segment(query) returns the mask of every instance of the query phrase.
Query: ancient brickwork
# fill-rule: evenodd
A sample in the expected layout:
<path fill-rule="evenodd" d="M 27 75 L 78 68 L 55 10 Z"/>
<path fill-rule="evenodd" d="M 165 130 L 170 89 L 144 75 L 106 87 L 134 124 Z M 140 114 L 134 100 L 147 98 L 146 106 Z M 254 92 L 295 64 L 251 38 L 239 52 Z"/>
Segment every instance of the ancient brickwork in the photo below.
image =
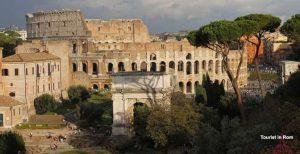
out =
<path fill-rule="evenodd" d="M 132 20 L 126 19 L 118 19 L 110 20 L 106 21 L 98 19 L 88 19 L 87 21 L 86 19 L 86 24 L 91 33 L 92 40 L 96 42 L 149 42 L 150 40 L 150 36 L 148 32 L 147 26 L 144 24 L 142 20 L 138 19 L 130 19 Z"/>
<path fill-rule="evenodd" d="M 27 34 L 28 34 L 27 38 L 30 39 L 39 39 L 44 38 L 51 39 L 55 38 L 56 39 L 61 39 L 72 38 L 72 39 L 80 37 L 85 37 L 89 36 L 89 33 L 86 26 L 84 22 L 84 18 L 81 12 L 76 10 L 75 11 L 71 10 L 64 10 L 60 11 L 38 12 L 30 14 L 26 14 Z"/>

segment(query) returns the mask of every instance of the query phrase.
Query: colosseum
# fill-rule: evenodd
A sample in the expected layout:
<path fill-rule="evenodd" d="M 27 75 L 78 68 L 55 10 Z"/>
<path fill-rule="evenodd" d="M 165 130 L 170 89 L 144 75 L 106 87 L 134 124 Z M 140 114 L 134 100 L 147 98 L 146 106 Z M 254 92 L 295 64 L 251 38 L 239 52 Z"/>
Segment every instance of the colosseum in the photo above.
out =
<path fill-rule="evenodd" d="M 28 37 L 26 42 L 16 48 L 16 53 L 32 53 L 45 51 L 60 58 L 61 62 L 61 91 L 64 96 L 68 87 L 75 84 L 81 84 L 94 89 L 111 89 L 111 75 L 114 73 L 128 71 L 154 72 L 158 71 L 170 74 L 176 89 L 180 90 L 188 94 L 194 93 L 195 85 L 201 84 L 202 80 L 204 74 L 208 74 L 212 80 L 217 80 L 224 83 L 226 88 L 230 88 L 230 83 L 225 71 L 222 68 L 222 59 L 220 55 L 208 48 L 191 46 L 189 42 L 185 39 L 178 41 L 171 40 L 163 41 L 152 41 L 147 27 L 143 21 L 139 19 L 115 19 L 111 20 L 91 19 L 85 19 L 80 10 L 59 10 L 61 11 L 38 12 L 26 15 L 26 21 Z M 245 53 L 239 80 L 239 84 L 242 86 L 247 84 L 247 58 Z M 236 71 L 240 56 L 239 52 L 232 50 L 229 56 L 231 68 Z"/>

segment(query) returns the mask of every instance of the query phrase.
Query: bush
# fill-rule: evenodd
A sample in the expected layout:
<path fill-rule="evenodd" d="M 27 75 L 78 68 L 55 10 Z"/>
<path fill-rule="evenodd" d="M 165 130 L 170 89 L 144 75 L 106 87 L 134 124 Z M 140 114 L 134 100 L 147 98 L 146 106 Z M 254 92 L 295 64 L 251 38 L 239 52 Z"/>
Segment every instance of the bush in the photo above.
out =
<path fill-rule="evenodd" d="M 20 152 L 25 153 L 26 149 L 25 148 L 25 144 L 23 139 L 22 136 L 14 132 L 6 132 L 1 134 L 0 135 L 0 153 L 15 154 L 19 153 Z"/>
<path fill-rule="evenodd" d="M 89 92 L 86 87 L 79 85 L 76 85 L 69 87 L 68 92 L 68 96 L 71 102 L 77 104 L 77 103 L 86 101 L 90 96 Z"/>
<path fill-rule="evenodd" d="M 48 94 L 44 94 L 34 99 L 34 106 L 37 114 L 43 114 L 49 111 L 51 112 L 52 111 L 56 109 L 57 107 L 57 103 L 55 101 L 54 97 L 51 95 Z"/>

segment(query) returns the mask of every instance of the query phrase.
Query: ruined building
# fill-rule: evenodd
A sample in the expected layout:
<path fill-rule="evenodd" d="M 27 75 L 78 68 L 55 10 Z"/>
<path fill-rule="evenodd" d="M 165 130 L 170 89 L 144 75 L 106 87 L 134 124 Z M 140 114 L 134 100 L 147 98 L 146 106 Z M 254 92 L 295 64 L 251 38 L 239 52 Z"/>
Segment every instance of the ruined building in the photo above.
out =
<path fill-rule="evenodd" d="M 220 55 L 210 49 L 201 47 L 197 48 L 193 46 L 185 39 L 179 41 L 151 42 L 149 33 L 147 27 L 141 19 L 117 19 L 105 21 L 100 19 L 85 19 L 81 11 L 67 10 L 60 11 L 38 12 L 26 15 L 26 21 L 28 36 L 27 41 L 17 47 L 16 52 L 17 55 L 45 52 L 50 57 L 54 56 L 60 59 L 44 59 L 43 63 L 39 61 L 23 66 L 28 67 L 28 70 L 35 69 L 35 71 L 40 63 L 46 70 L 48 66 L 55 71 L 59 71 L 55 67 L 59 62 L 60 68 L 60 78 L 54 77 L 61 81 L 55 81 L 55 86 L 49 85 L 50 89 L 47 93 L 54 93 L 50 90 L 58 87 L 63 97 L 66 96 L 67 89 L 70 85 L 81 84 L 95 90 L 106 89 L 111 89 L 111 75 L 118 72 L 132 71 L 149 72 L 155 72 L 160 71 L 170 75 L 173 88 L 192 95 L 195 91 L 195 86 L 201 84 L 203 75 L 208 74 L 212 80 L 217 80 L 224 83 L 226 88 L 230 88 L 231 85 L 226 73 L 222 68 L 222 59 Z M 26 97 L 28 102 L 32 103 L 34 98 L 43 92 L 42 86 L 33 88 L 25 86 L 36 92 L 24 93 L 15 88 L 14 97 L 21 101 L 20 97 Z M 247 84 L 247 55 L 245 54 L 241 70 L 239 81 L 240 86 Z M 231 51 L 229 57 L 232 70 L 236 70 L 240 56 L 238 51 Z M 5 90 L 3 95 L 8 95 L 13 91 Z M 9 81 L 16 85 L 16 81 Z M 6 59 L 5 66 L 9 65 Z M 10 69 L 14 68 L 11 64 Z M 43 82 L 39 80 L 36 82 Z"/>

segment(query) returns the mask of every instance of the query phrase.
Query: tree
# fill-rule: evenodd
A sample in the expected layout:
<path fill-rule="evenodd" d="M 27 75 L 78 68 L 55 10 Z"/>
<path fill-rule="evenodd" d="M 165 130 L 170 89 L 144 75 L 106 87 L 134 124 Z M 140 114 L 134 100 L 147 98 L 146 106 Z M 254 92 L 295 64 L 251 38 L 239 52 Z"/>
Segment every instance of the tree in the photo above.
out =
<path fill-rule="evenodd" d="M 136 103 L 134 106 L 134 127 L 135 135 L 141 137 L 143 139 L 147 138 L 146 137 L 146 130 L 148 117 L 150 113 L 149 107 L 147 105 L 140 103 Z"/>
<path fill-rule="evenodd" d="M 241 30 L 241 25 L 246 26 L 250 29 L 251 25 L 253 25 L 253 22 L 243 22 L 243 24 L 238 23 L 233 21 L 222 20 L 220 21 L 216 21 L 209 24 L 201 27 L 198 31 L 194 31 L 190 32 L 187 38 L 191 44 L 197 47 L 200 46 L 204 46 L 222 55 L 222 60 L 223 66 L 227 74 L 236 95 L 238 104 L 241 111 L 241 116 L 244 121 L 244 116 L 242 100 L 240 89 L 238 85 L 238 80 L 240 72 L 241 64 L 242 66 L 243 60 L 244 50 L 240 50 L 240 59 L 238 67 L 234 76 L 232 69 L 229 64 L 229 60 L 228 56 L 230 51 L 230 44 L 238 43 L 242 40 L 239 39 L 246 33 L 251 30 Z"/>
<path fill-rule="evenodd" d="M 10 132 L 5 132 L 0 134 L 0 153 L 15 154 L 21 153 L 25 153 L 26 149 L 25 148 L 25 144 L 23 139 L 22 136 L 14 132 L 8 131 Z"/>
<path fill-rule="evenodd" d="M 7 31 L 3 33 L 0 33 L 0 47 L 3 47 L 3 56 L 5 57 L 11 55 L 12 55 L 16 52 L 14 50 L 17 45 L 21 44 L 22 40 L 20 37 L 20 34 L 16 33 L 18 32 L 12 31 Z"/>
<path fill-rule="evenodd" d="M 258 60 L 259 53 L 259 49 L 261 45 L 263 37 L 264 39 L 267 32 L 275 32 L 275 30 L 279 27 L 281 22 L 280 18 L 271 15 L 265 14 L 250 14 L 248 15 L 236 18 L 235 21 L 239 23 L 247 22 L 251 21 L 255 23 L 255 27 L 248 26 L 246 26 L 250 24 L 243 25 L 245 24 L 240 24 L 243 28 L 241 29 L 248 31 L 247 33 L 249 35 L 244 35 L 246 41 L 256 46 L 255 54 L 254 59 L 255 65 L 255 69 L 257 74 L 259 85 L 261 90 L 262 96 L 265 96 L 265 90 L 261 82 L 261 76 L 259 70 L 259 58 Z M 253 36 L 257 39 L 257 42 L 254 42 L 249 39 Z M 251 30 L 250 30 L 246 28 L 251 28 Z"/>
<path fill-rule="evenodd" d="M 205 88 L 202 86 L 200 85 L 196 87 L 195 94 L 195 102 L 199 104 L 200 103 L 207 104 L 207 96 Z"/>
<path fill-rule="evenodd" d="M 72 85 L 74 86 L 70 86 L 68 90 L 68 96 L 72 103 L 78 104 L 77 103 L 86 101 L 90 96 L 90 95 L 86 87 L 79 85 Z"/>
<path fill-rule="evenodd" d="M 281 32 L 287 36 L 289 40 L 293 42 L 293 43 L 292 47 L 294 52 L 300 60 L 300 14 L 297 14 L 293 16 L 284 23 L 280 29 Z"/>
<path fill-rule="evenodd" d="M 52 111 L 56 109 L 57 105 L 53 96 L 49 94 L 44 94 L 34 99 L 34 106 L 37 114 L 41 114 L 45 113 L 49 111 Z"/>

